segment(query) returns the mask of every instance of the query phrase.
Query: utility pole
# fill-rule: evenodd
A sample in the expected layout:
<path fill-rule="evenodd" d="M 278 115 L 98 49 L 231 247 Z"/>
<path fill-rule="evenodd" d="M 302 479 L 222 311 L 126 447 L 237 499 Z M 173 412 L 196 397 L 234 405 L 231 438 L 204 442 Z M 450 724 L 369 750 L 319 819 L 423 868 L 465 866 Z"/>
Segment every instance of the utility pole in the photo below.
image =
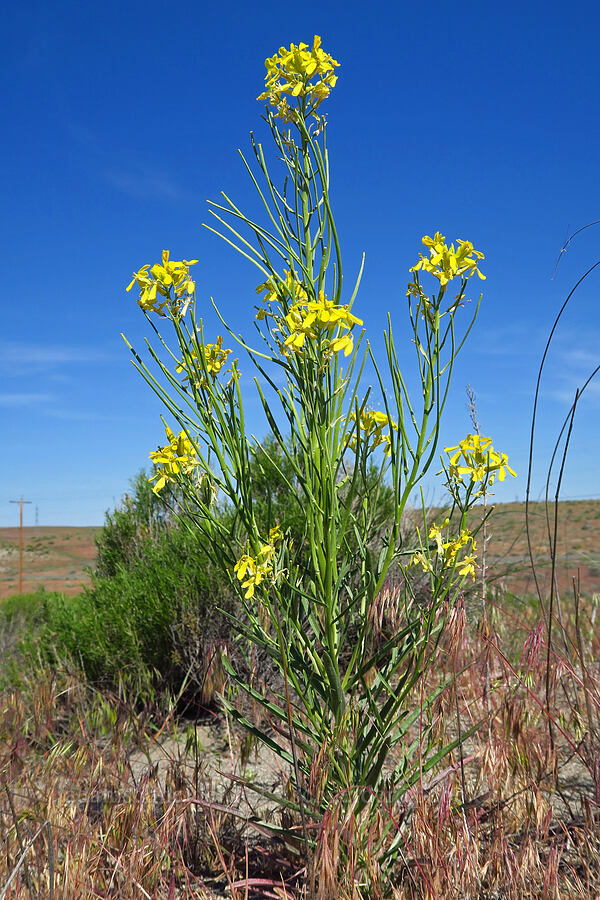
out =
<path fill-rule="evenodd" d="M 23 505 L 26 503 L 31 503 L 31 501 L 24 501 L 22 496 L 17 500 L 11 500 L 10 503 L 18 503 L 20 507 L 19 538 L 19 561 L 18 584 L 18 592 L 22 594 L 22 583 L 23 561 Z"/>

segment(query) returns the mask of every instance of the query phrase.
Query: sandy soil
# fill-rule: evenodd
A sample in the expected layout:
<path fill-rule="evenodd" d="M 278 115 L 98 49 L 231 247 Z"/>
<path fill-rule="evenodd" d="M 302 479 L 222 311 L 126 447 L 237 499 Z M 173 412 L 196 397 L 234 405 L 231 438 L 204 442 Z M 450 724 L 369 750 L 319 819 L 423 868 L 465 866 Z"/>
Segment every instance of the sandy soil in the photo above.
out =
<path fill-rule="evenodd" d="M 82 585 L 89 581 L 89 575 L 86 571 L 87 567 L 93 566 L 96 556 L 94 538 L 99 529 L 95 527 L 51 527 L 24 527 L 23 532 L 23 592 L 31 592 L 42 586 L 49 590 L 57 590 L 72 595 L 79 593 Z M 18 591 L 19 545 L 19 528 L 0 528 L 0 597 L 8 596 Z"/>

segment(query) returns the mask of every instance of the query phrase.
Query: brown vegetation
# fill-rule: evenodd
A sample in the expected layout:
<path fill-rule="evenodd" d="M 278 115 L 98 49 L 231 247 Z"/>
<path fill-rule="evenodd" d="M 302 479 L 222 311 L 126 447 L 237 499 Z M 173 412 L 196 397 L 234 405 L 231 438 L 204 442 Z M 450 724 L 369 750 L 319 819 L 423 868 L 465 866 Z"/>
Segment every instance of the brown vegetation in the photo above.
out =
<path fill-rule="evenodd" d="M 307 823 L 315 841 L 312 878 L 299 847 L 272 838 L 261 822 L 279 823 L 286 817 L 227 774 L 257 773 L 252 783 L 286 794 L 286 774 L 248 752 L 247 742 L 221 718 L 208 724 L 177 722 L 171 711 L 158 718 L 157 709 L 130 709 L 121 695 L 99 695 L 74 674 L 46 674 L 20 690 L 4 692 L 0 724 L 0 835 L 0 897 L 153 899 L 202 898 L 374 898 L 459 900 L 481 898 L 515 900 L 593 898 L 600 896 L 598 727 L 600 703 L 597 638 L 586 619 L 565 626 L 551 655 L 550 692 L 547 699 L 545 638 L 541 625 L 497 610 L 491 623 L 469 622 L 460 603 L 452 613 L 434 679 L 448 684 L 432 711 L 440 741 L 480 725 L 450 758 L 395 803 L 386 789 L 380 798 L 381 815 L 364 830 L 359 820 L 340 818 L 332 808 L 323 820 Z M 392 885 L 378 875 L 384 852 L 395 846 Z M 370 887 L 360 890 L 359 865 L 370 860 Z M 350 859 L 339 856 L 345 842 L 351 849 Z M 287 815 L 288 833 L 300 825 Z"/>
<path fill-rule="evenodd" d="M 331 807 L 324 818 L 303 823 L 314 843 L 310 855 L 302 850 L 300 821 L 253 791 L 252 786 L 289 797 L 288 774 L 218 712 L 203 722 L 175 716 L 176 706 L 162 698 L 132 707 L 123 688 L 110 694 L 97 692 L 72 668 L 36 672 L 0 697 L 0 898 L 192 900 L 198 898 L 339 900 L 593 900 L 600 895 L 600 641 L 594 626 L 600 563 L 600 502 L 561 503 L 553 632 L 550 644 L 542 606 L 532 599 L 522 503 L 499 506 L 491 518 L 488 558 L 492 588 L 484 615 L 477 584 L 449 611 L 444 640 L 421 696 L 444 686 L 432 708 L 422 709 L 440 746 L 459 735 L 461 746 L 396 800 L 391 781 L 377 798 L 381 815 L 367 822 Z M 550 579 L 544 507 L 533 505 L 531 533 L 546 610 Z M 82 560 L 93 561 L 93 529 L 44 529 L 39 536 L 63 535 L 63 545 Z M 282 841 L 269 830 L 280 825 L 299 840 Z M 31 558 L 38 552 L 41 574 L 44 557 L 28 536 Z M 384 855 L 389 854 L 391 878 L 384 877 Z M 579 576 L 580 590 L 573 592 L 573 577 Z M 79 532 L 79 543 L 66 532 Z"/>

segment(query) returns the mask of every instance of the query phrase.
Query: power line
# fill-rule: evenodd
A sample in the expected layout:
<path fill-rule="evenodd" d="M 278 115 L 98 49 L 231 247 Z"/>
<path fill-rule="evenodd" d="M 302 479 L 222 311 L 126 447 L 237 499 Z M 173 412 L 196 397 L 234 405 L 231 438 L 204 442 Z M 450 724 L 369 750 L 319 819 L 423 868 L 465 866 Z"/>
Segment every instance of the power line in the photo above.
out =
<path fill-rule="evenodd" d="M 22 592 L 22 583 L 23 561 L 23 504 L 29 504 L 33 501 L 24 501 L 22 496 L 17 500 L 10 500 L 9 503 L 18 503 L 19 505 L 20 518 L 19 525 L 19 560 L 18 583 L 18 591 L 20 595 Z"/>

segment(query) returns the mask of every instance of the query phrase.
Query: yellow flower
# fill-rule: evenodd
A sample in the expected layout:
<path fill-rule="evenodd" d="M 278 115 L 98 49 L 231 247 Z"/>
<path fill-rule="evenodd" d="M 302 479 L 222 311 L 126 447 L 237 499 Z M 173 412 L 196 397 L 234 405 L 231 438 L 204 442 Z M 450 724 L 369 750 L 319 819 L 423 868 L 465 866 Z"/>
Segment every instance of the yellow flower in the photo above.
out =
<path fill-rule="evenodd" d="M 338 306 L 332 301 L 328 301 L 322 290 L 316 302 L 308 302 L 306 305 L 308 311 L 314 313 L 317 319 L 318 323 L 321 327 L 329 327 L 336 324 L 341 324 L 345 327 L 350 328 L 357 324 L 362 324 L 362 321 L 350 313 L 348 306 Z"/>
<path fill-rule="evenodd" d="M 271 580 L 273 575 L 273 561 L 283 537 L 279 525 L 270 530 L 268 541 L 260 546 L 257 555 L 253 557 L 246 553 L 235 563 L 233 571 L 241 583 L 242 589 L 246 591 L 245 598 L 250 599 L 254 596 L 255 590 L 265 579 Z"/>
<path fill-rule="evenodd" d="M 148 454 L 158 471 L 148 480 L 157 482 L 153 487 L 153 493 L 158 494 L 168 482 L 177 482 L 177 474 L 190 475 L 199 463 L 193 444 L 183 430 L 176 436 L 167 425 L 165 428 L 168 444 Z"/>
<path fill-rule="evenodd" d="M 439 280 L 442 287 L 455 277 L 467 279 L 475 273 L 484 281 L 486 276 L 479 271 L 478 266 L 479 261 L 485 258 L 483 253 L 474 249 L 473 244 L 468 241 L 457 240 L 457 250 L 452 243 L 449 247 L 445 242 L 445 237 L 440 232 L 436 232 L 433 238 L 426 235 L 422 239 L 422 243 L 429 248 L 430 258 L 421 253 L 419 262 L 409 270 L 413 272 L 421 269 L 428 272 Z"/>
<path fill-rule="evenodd" d="M 449 525 L 449 520 L 447 517 L 438 528 L 434 522 L 429 530 L 428 536 L 430 540 L 435 540 L 438 554 L 443 554 L 443 544 L 441 530 L 445 528 Z"/>
<path fill-rule="evenodd" d="M 291 309 L 289 314 L 285 317 L 285 321 L 287 328 L 290 332 L 283 345 L 282 352 L 286 354 L 286 348 L 296 351 L 300 351 L 303 347 L 307 337 L 314 340 L 318 335 L 318 331 L 315 325 L 316 317 L 314 313 L 308 314 L 302 304 L 297 304 Z"/>
<path fill-rule="evenodd" d="M 218 374 L 232 351 L 229 349 L 222 350 L 223 337 L 219 336 L 215 344 L 207 344 L 204 349 L 208 371 L 212 374 Z"/>
<path fill-rule="evenodd" d="M 475 574 L 476 558 L 473 554 L 465 557 L 461 560 L 459 564 L 459 568 L 458 572 L 459 576 L 465 576 L 470 575 L 474 582 L 475 578 Z"/>
<path fill-rule="evenodd" d="M 515 478 L 517 473 L 508 465 L 506 454 L 497 452 L 492 445 L 492 439 L 488 437 L 483 437 L 478 434 L 468 434 L 466 438 L 457 445 L 452 447 L 446 447 L 445 452 L 449 454 L 449 466 L 448 473 L 450 478 L 457 483 L 463 483 L 463 476 L 469 476 L 471 483 L 484 482 L 491 487 L 496 477 L 503 482 L 507 472 Z"/>
<path fill-rule="evenodd" d="M 413 567 L 419 564 L 424 572 L 429 572 L 433 571 L 433 565 L 430 559 L 421 551 L 416 551 L 411 558 L 409 563 L 409 567 Z"/>
<path fill-rule="evenodd" d="M 381 444 L 386 444 L 384 451 L 388 457 L 391 453 L 391 439 L 389 434 L 384 434 L 383 429 L 388 427 L 396 429 L 397 425 L 386 413 L 379 411 L 374 411 L 364 410 L 360 413 L 358 421 L 357 434 L 350 443 L 350 447 L 355 450 L 357 446 L 358 432 L 362 431 L 364 435 L 364 439 L 368 441 L 371 448 L 373 449 Z M 356 413 L 353 412 L 350 417 L 352 421 L 356 421 Z"/>
<path fill-rule="evenodd" d="M 430 554 L 432 550 L 440 560 L 442 569 L 452 569 L 458 566 L 458 572 L 459 576 L 471 575 L 475 579 L 476 555 L 476 542 L 471 534 L 467 529 L 463 529 L 455 539 L 447 541 L 443 540 L 442 530 L 447 528 L 449 524 L 449 518 L 445 518 L 443 522 L 438 526 L 434 522 L 431 526 L 428 533 L 429 539 L 435 542 L 435 547 L 429 547 Z M 415 551 L 409 563 L 409 567 L 420 565 L 424 572 L 435 570 L 430 556 L 421 551 Z M 461 559 L 459 557 L 462 550 L 470 544 L 471 553 Z"/>
<path fill-rule="evenodd" d="M 443 560 L 443 564 L 446 569 L 456 564 L 458 555 L 463 548 L 470 542 L 472 543 L 472 549 L 476 550 L 476 543 L 472 538 L 471 533 L 465 529 L 459 535 L 456 539 L 443 543 L 441 553 Z"/>
<path fill-rule="evenodd" d="M 257 295 L 265 294 L 261 301 L 269 304 L 285 301 L 290 299 L 294 302 L 307 302 L 308 296 L 304 287 L 296 278 L 294 274 L 291 270 L 285 270 L 283 279 L 271 277 L 265 282 L 257 286 L 256 291 Z M 266 315 L 274 315 L 260 308 L 256 316 L 257 319 L 264 319 Z"/>
<path fill-rule="evenodd" d="M 162 253 L 162 262 L 154 265 L 150 268 L 149 264 L 143 266 L 139 271 L 134 273 L 133 278 L 125 290 L 129 292 L 136 283 L 140 289 L 140 296 L 137 304 L 146 311 L 153 311 L 162 316 L 167 315 L 164 311 L 166 306 L 172 313 L 179 312 L 192 299 L 195 292 L 195 282 L 190 276 L 189 270 L 190 266 L 197 264 L 198 260 L 171 261 L 169 251 L 165 249 Z M 162 302 L 157 299 L 159 295 L 165 298 Z"/>
<path fill-rule="evenodd" d="M 222 348 L 223 337 L 219 335 L 215 344 L 206 344 L 204 347 L 204 353 L 208 372 L 214 376 L 220 373 L 232 350 Z M 237 358 L 232 364 L 231 369 L 226 371 L 231 374 L 229 385 L 234 376 L 239 374 L 236 365 L 238 361 Z M 180 364 L 176 366 L 176 371 L 180 373 L 186 370 L 186 362 L 184 358 Z M 206 388 L 207 384 L 206 379 L 202 377 L 199 382 L 198 379 L 191 379 L 197 386 L 200 384 Z M 191 353 L 189 358 L 193 362 L 197 361 L 198 357 L 195 353 Z M 189 383 L 190 379 L 186 376 L 183 382 L 185 386 Z"/>
<path fill-rule="evenodd" d="M 244 590 L 246 599 L 254 597 L 255 589 L 264 579 L 268 574 L 267 567 L 258 563 L 256 559 L 246 554 L 239 559 L 234 568 L 234 572 L 241 583 Z"/>
<path fill-rule="evenodd" d="M 303 42 L 297 45 L 291 44 L 290 49 L 281 46 L 278 52 L 265 61 L 267 72 L 266 79 L 266 90 L 258 96 L 258 100 L 265 100 L 276 109 L 275 115 L 286 121 L 294 121 L 298 113 L 288 104 L 288 97 L 297 99 L 299 108 L 306 114 L 314 114 L 322 101 L 327 97 L 338 80 L 333 70 L 340 64 L 321 48 L 321 38 L 315 35 L 311 48 Z"/>
<path fill-rule="evenodd" d="M 348 306 L 339 306 L 327 299 L 323 291 L 320 291 L 317 301 L 294 303 L 284 321 L 286 330 L 290 333 L 280 348 L 285 355 L 290 350 L 297 352 L 302 350 L 307 338 L 315 341 L 322 337 L 326 342 L 323 348 L 325 358 L 343 350 L 345 356 L 351 355 L 353 348 L 353 336 L 351 332 L 355 324 L 363 325 L 362 321 L 351 313 Z"/>
<path fill-rule="evenodd" d="M 330 348 L 332 353 L 337 353 L 343 350 L 345 356 L 351 355 L 353 348 L 353 334 L 347 334 L 336 338 L 331 341 Z"/>
<path fill-rule="evenodd" d="M 496 453 L 494 450 L 494 458 L 495 468 L 499 481 L 503 481 L 507 471 L 511 476 L 516 477 L 516 473 L 507 463 L 507 455 L 504 453 Z"/>

